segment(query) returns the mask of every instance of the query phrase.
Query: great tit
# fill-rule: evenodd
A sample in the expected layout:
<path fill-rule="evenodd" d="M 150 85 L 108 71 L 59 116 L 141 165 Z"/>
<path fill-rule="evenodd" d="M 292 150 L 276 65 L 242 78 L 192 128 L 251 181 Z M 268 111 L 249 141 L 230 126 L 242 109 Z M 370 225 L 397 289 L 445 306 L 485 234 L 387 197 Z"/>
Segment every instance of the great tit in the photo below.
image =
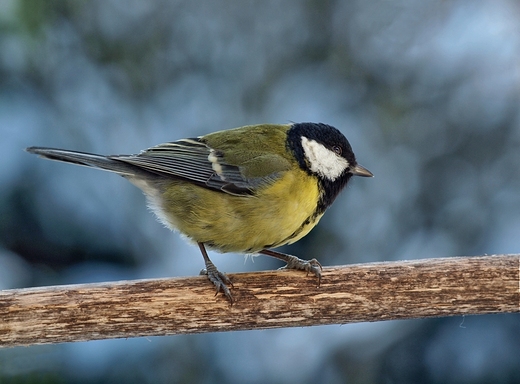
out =
<path fill-rule="evenodd" d="M 136 155 L 116 155 L 106 156 L 52 148 L 28 147 L 27 151 L 46 158 L 111 171 L 119 174 L 144 191 L 149 205 L 161 222 L 171 229 L 177 230 L 199 245 L 206 267 L 204 272 L 215 286 L 217 293 L 221 291 L 233 303 L 233 299 L 228 285 L 232 286 L 230 279 L 218 270 L 208 257 L 206 247 L 222 252 L 235 252 L 249 254 L 264 254 L 287 262 L 285 268 L 304 270 L 321 279 L 321 265 L 316 259 L 305 260 L 269 249 L 296 242 L 310 232 L 352 176 L 372 177 L 372 173 L 357 163 L 350 144 L 343 134 L 332 126 L 320 123 L 295 123 L 284 125 L 261 124 L 220 131 L 194 138 L 183 139 L 154 146 Z"/>

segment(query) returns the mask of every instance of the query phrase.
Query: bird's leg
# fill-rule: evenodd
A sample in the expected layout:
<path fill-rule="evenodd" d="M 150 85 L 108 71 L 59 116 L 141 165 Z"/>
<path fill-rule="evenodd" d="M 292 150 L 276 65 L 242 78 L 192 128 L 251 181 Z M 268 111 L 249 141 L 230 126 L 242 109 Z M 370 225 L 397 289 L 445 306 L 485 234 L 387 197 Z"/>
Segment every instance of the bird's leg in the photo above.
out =
<path fill-rule="evenodd" d="M 233 287 L 231 280 L 227 276 L 227 275 L 217 270 L 217 269 L 210 259 L 206 251 L 204 244 L 199 242 L 198 244 L 202 254 L 205 264 L 206 268 L 199 273 L 202 275 L 207 275 L 208 279 L 215 285 L 216 289 L 216 294 L 222 291 L 228 300 L 233 304 L 233 298 L 227 284 Z"/>
<path fill-rule="evenodd" d="M 276 258 L 283 261 L 288 264 L 280 269 L 290 269 L 303 270 L 314 274 L 318 279 L 318 287 L 321 282 L 321 275 L 322 267 L 320 263 L 314 258 L 310 260 L 304 260 L 299 258 L 295 256 L 282 253 L 267 249 L 262 250 L 258 253 Z"/>

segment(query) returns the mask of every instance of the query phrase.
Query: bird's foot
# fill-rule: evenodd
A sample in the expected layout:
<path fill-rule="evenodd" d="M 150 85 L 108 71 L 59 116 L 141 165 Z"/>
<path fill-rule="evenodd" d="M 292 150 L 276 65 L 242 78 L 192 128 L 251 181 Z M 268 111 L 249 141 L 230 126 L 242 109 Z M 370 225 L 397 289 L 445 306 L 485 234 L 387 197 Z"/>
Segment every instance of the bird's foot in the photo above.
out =
<path fill-rule="evenodd" d="M 234 300 L 229 288 L 228 289 L 228 285 L 233 287 L 232 283 L 225 273 L 218 271 L 214 264 L 210 261 L 209 263 L 206 263 L 206 269 L 201 270 L 200 275 L 206 275 L 216 288 L 216 296 L 221 290 L 224 295 L 230 302 L 232 304 Z"/>
<path fill-rule="evenodd" d="M 200 271 L 200 275 L 206 275 L 216 288 L 216 292 L 215 297 L 221 290 L 232 305 L 233 303 L 233 297 L 227 285 L 233 286 L 231 281 L 226 274 L 219 271 L 214 264 L 210 260 L 206 250 L 204 244 L 199 242 L 198 244 L 204 259 L 205 264 L 206 268 Z"/>
<path fill-rule="evenodd" d="M 285 266 L 278 269 L 293 269 L 306 271 L 308 273 L 313 273 L 318 279 L 318 287 L 321 282 L 322 270 L 322 266 L 317 259 L 305 260 L 299 258 L 295 256 L 282 253 L 266 249 L 259 252 L 262 254 L 277 258 L 287 263 Z"/>
<path fill-rule="evenodd" d="M 290 269 L 303 270 L 309 273 L 313 273 L 318 279 L 318 287 L 321 282 L 321 275 L 322 267 L 318 260 L 314 258 L 310 260 L 304 260 L 292 255 L 286 255 L 290 257 L 289 258 L 286 265 L 278 269 Z"/>

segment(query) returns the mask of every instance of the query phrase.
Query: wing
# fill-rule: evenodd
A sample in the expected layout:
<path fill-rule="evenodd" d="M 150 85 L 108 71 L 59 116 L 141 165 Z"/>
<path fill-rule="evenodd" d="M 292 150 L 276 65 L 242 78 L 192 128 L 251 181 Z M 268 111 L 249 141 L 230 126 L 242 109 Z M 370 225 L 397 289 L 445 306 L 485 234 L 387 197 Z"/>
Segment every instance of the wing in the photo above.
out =
<path fill-rule="evenodd" d="M 178 178 L 212 189 L 239 196 L 253 195 L 256 189 L 264 185 L 271 183 L 279 177 L 283 171 L 289 169 L 290 164 L 284 159 L 272 154 L 252 152 L 242 159 L 240 164 L 229 164 L 225 159 L 225 155 L 221 150 L 212 148 L 205 143 L 201 138 L 191 138 L 162 144 L 148 149 L 137 155 L 108 156 L 109 158 L 131 164 L 144 170 L 168 177 Z M 247 177 L 248 169 L 251 166 L 264 168 L 261 176 Z"/>

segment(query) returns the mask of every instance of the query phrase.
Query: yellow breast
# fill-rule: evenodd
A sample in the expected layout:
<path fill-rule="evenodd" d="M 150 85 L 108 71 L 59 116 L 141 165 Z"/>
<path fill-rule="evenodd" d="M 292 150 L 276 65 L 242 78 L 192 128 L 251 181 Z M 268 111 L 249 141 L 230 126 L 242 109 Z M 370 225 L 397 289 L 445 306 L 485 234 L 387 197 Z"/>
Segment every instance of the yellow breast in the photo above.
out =
<path fill-rule="evenodd" d="M 162 207 L 162 216 L 167 225 L 178 230 L 196 242 L 201 242 L 222 252 L 234 252 L 251 253 L 267 248 L 272 248 L 297 241 L 308 233 L 317 223 L 321 217 L 315 215 L 319 194 L 317 180 L 298 168 L 286 173 L 273 184 L 260 189 L 255 196 L 234 196 L 200 187 L 187 182 L 172 181 L 167 187 L 160 200 L 153 203 Z"/>

